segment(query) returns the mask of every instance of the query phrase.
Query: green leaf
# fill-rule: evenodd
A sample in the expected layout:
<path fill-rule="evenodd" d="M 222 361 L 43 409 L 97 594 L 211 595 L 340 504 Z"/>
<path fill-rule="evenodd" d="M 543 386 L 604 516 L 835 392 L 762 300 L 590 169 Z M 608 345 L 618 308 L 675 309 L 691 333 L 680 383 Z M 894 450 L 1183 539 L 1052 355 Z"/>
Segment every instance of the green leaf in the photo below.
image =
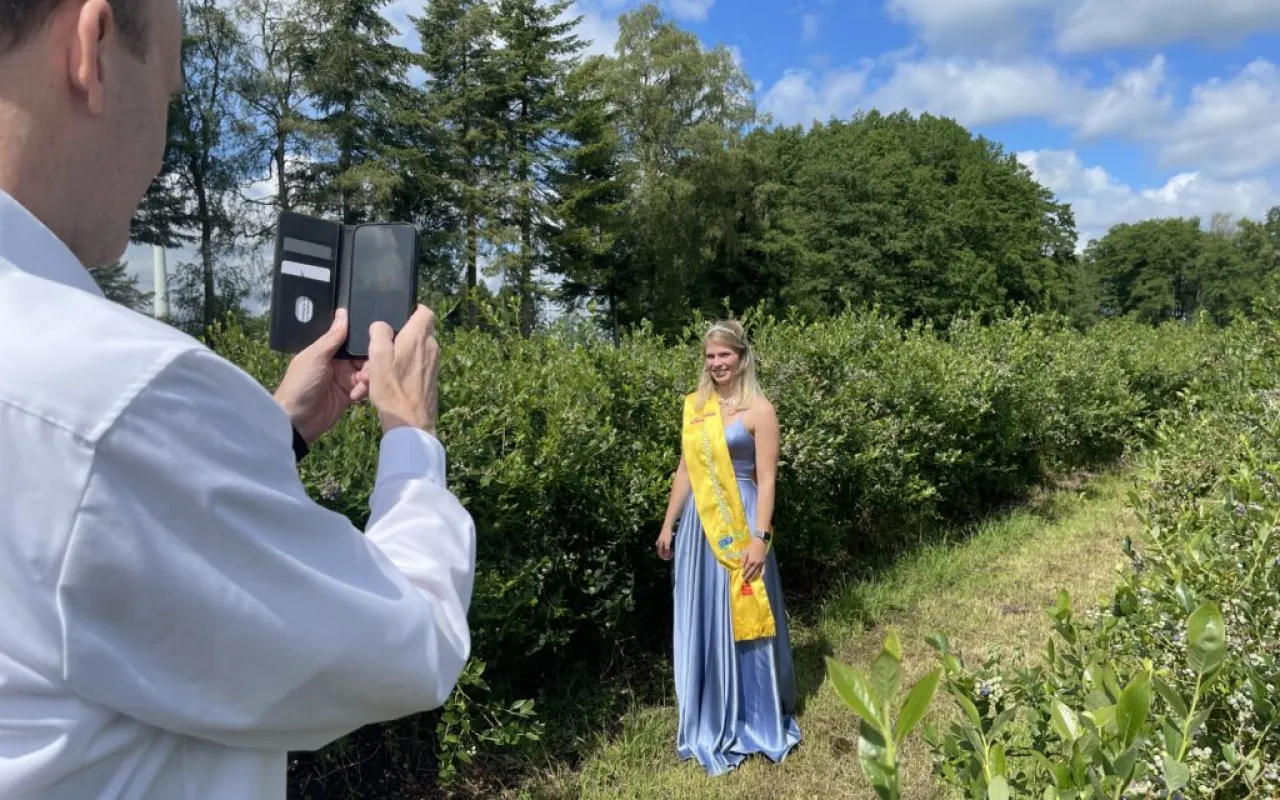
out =
<path fill-rule="evenodd" d="M 1099 670 L 1103 683 L 1112 703 L 1116 702 L 1122 691 L 1114 668 L 1110 663 L 1102 664 Z"/>
<path fill-rule="evenodd" d="M 1185 787 L 1190 782 L 1191 774 L 1189 767 L 1174 760 L 1171 756 L 1166 754 L 1163 760 L 1163 770 L 1166 787 L 1169 792 L 1177 791 Z"/>
<path fill-rule="evenodd" d="M 906 698 L 900 711 L 896 725 L 896 740 L 898 744 L 902 744 L 911 731 L 923 717 L 935 696 L 941 674 L 940 668 L 936 668 L 920 679 L 912 688 Z"/>
<path fill-rule="evenodd" d="M 1206 676 L 1214 672 L 1225 660 L 1226 652 L 1224 619 L 1218 607 L 1213 602 L 1204 602 L 1187 620 L 1188 660 L 1191 666 L 1199 675 Z"/>
<path fill-rule="evenodd" d="M 854 668 L 841 663 L 827 655 L 825 659 L 830 677 L 838 695 L 846 704 L 865 720 L 879 722 L 881 718 L 879 705 L 864 674 Z"/>
<path fill-rule="evenodd" d="M 1104 729 L 1114 722 L 1116 722 L 1117 712 L 1117 706 L 1113 705 L 1107 705 L 1093 710 L 1085 714 L 1086 717 L 1091 717 L 1096 727 L 1100 730 Z"/>
<path fill-rule="evenodd" d="M 1139 607 L 1139 602 L 1137 596 L 1129 586 L 1121 586 L 1117 590 L 1114 596 L 1112 610 L 1114 616 L 1121 617 L 1134 615 Z"/>
<path fill-rule="evenodd" d="M 945 634 L 939 633 L 932 633 L 925 637 L 926 642 L 941 655 L 946 655 L 950 653 L 949 640 Z"/>
<path fill-rule="evenodd" d="M 899 636 L 895 628 L 890 627 L 882 645 L 882 652 L 889 655 L 895 662 L 901 662 L 903 653 Z"/>
<path fill-rule="evenodd" d="M 999 742 L 992 744 L 990 749 L 989 760 L 992 774 L 996 776 L 1007 776 L 1007 764 L 1003 747 Z"/>
<path fill-rule="evenodd" d="M 1179 580 L 1175 587 L 1174 593 L 1176 598 L 1183 609 L 1184 613 L 1190 614 L 1196 606 L 1196 599 L 1194 591 L 1189 588 L 1183 581 Z"/>
<path fill-rule="evenodd" d="M 973 701 L 964 694 L 958 689 L 952 688 L 950 692 L 956 701 L 961 707 L 972 724 L 978 728 L 982 728 L 982 718 Z"/>
<path fill-rule="evenodd" d="M 1213 709 L 1212 703 L 1203 708 L 1198 710 L 1193 716 L 1189 724 L 1188 729 L 1192 735 L 1202 727 L 1212 713 Z"/>
<path fill-rule="evenodd" d="M 1182 736 L 1181 731 L 1166 719 L 1162 725 L 1165 748 L 1166 752 L 1176 753 L 1181 749 L 1182 743 Z"/>
<path fill-rule="evenodd" d="M 987 736 L 991 738 L 995 737 L 999 730 L 1006 724 L 1016 715 L 1018 708 L 1017 706 L 1010 705 L 1002 711 L 996 716 L 987 732 Z"/>
<path fill-rule="evenodd" d="M 887 800 L 898 800 L 899 794 L 897 766 L 888 762 L 886 741 L 873 723 L 864 720 L 860 726 L 860 734 L 858 750 L 860 767 L 880 798 Z"/>
<path fill-rule="evenodd" d="M 1157 691 L 1166 702 L 1181 724 L 1189 714 L 1188 706 L 1177 690 L 1157 676 L 1154 680 L 1154 685 Z"/>
<path fill-rule="evenodd" d="M 1009 800 L 1010 796 L 1010 792 L 1008 784 L 1006 780 L 1003 776 L 996 776 L 988 786 L 987 795 L 988 800 Z"/>
<path fill-rule="evenodd" d="M 900 662 L 892 657 L 891 652 L 886 648 L 876 657 L 871 666 L 871 679 L 882 709 L 886 711 L 894 705 L 900 688 Z M 887 717 L 883 722 L 888 722 Z"/>
<path fill-rule="evenodd" d="M 1222 747 L 1223 759 L 1229 767 L 1235 767 L 1239 760 L 1239 755 L 1235 748 L 1230 742 L 1225 742 Z"/>
<path fill-rule="evenodd" d="M 1070 617 L 1071 611 L 1070 597 L 1068 593 L 1065 589 L 1060 589 L 1056 598 L 1056 606 L 1054 611 L 1051 616 L 1060 622 L 1064 621 Z"/>
<path fill-rule="evenodd" d="M 1127 749 L 1120 756 L 1115 759 L 1114 766 L 1115 774 L 1123 780 L 1130 780 L 1135 769 L 1140 752 L 1140 748 L 1136 746 Z"/>
<path fill-rule="evenodd" d="M 1141 733 L 1146 723 L 1151 703 L 1151 690 L 1149 678 L 1145 673 L 1139 673 L 1125 688 L 1117 705 L 1116 717 L 1120 738 L 1125 748 L 1131 747 Z"/>
<path fill-rule="evenodd" d="M 1051 703 L 1051 720 L 1056 732 L 1068 744 L 1072 744 L 1078 739 L 1080 734 L 1078 721 L 1073 711 L 1057 698 L 1052 698 Z"/>

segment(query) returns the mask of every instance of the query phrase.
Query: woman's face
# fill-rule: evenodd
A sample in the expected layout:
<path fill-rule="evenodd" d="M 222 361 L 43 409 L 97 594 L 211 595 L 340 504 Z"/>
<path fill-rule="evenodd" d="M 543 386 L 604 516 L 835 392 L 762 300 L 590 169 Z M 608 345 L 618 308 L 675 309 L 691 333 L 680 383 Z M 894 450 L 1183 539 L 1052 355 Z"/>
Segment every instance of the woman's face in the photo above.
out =
<path fill-rule="evenodd" d="M 740 357 L 733 349 L 722 343 L 713 340 L 707 343 L 705 350 L 705 367 L 710 374 L 715 384 L 719 386 L 727 385 L 736 371 Z"/>

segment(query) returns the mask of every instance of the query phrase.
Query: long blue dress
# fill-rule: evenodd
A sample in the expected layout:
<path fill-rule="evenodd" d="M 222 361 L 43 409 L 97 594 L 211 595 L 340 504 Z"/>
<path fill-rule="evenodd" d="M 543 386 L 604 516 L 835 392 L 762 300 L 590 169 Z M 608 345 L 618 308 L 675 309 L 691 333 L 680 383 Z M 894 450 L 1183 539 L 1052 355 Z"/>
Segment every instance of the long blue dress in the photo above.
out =
<path fill-rule="evenodd" d="M 694 758 L 714 777 L 736 768 L 750 754 L 762 754 L 776 762 L 783 760 L 802 739 L 795 717 L 796 683 L 780 580 L 773 548 L 769 548 L 763 575 L 776 626 L 776 636 L 747 642 L 734 642 L 728 596 L 729 574 L 716 559 L 702 529 L 691 491 L 681 517 L 674 546 L 674 664 L 679 715 L 676 750 L 682 759 Z M 727 425 L 725 435 L 749 525 L 755 529 L 757 489 L 754 479 L 755 441 L 739 417 Z"/>

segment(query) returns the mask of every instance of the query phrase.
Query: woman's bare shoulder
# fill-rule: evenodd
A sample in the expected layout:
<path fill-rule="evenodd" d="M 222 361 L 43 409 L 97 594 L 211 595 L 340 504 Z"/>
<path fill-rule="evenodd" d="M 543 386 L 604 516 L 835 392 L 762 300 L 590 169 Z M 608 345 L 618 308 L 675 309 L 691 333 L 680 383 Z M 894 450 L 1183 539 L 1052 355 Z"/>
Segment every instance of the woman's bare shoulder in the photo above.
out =
<path fill-rule="evenodd" d="M 750 430 L 754 433 L 758 426 L 763 425 L 776 427 L 778 423 L 775 408 L 768 398 L 762 394 L 756 394 L 751 403 L 744 413 Z"/>

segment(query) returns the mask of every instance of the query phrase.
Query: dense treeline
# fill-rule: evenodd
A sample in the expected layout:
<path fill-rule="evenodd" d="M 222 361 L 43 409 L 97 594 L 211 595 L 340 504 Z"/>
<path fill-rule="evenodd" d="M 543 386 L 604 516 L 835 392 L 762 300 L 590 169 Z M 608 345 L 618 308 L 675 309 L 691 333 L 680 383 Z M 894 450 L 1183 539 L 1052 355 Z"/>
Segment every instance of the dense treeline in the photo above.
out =
<path fill-rule="evenodd" d="M 1207 231 L 1199 218 L 1167 218 L 1115 226 L 1101 239 L 1090 243 L 1084 255 L 1082 273 L 1092 283 L 1080 294 L 1089 301 L 1080 308 L 1091 319 L 1101 315 L 1131 315 L 1150 323 L 1171 319 L 1186 320 L 1203 311 L 1222 324 L 1238 313 L 1249 313 L 1254 300 L 1264 294 L 1280 274 L 1280 206 L 1272 207 L 1262 222 L 1244 219 L 1237 222 L 1216 214 Z"/>
<path fill-rule="evenodd" d="M 756 112 L 752 84 L 724 46 L 709 48 L 648 5 L 623 16 L 614 54 L 587 56 L 566 0 L 431 0 L 410 23 L 418 45 L 407 49 L 376 0 L 186 0 L 185 91 L 174 102 L 165 168 L 135 219 L 134 241 L 188 247 L 197 258 L 178 266 L 171 288 L 175 322 L 195 332 L 243 306 L 263 280 L 274 214 L 283 208 L 353 222 L 409 220 L 422 231 L 424 298 L 473 325 L 489 284 L 519 303 L 524 335 L 565 310 L 586 313 L 613 336 L 647 321 L 660 334 L 674 336 L 694 313 L 757 306 L 815 317 L 869 305 L 906 323 L 923 319 L 945 328 L 956 315 L 1002 316 L 1017 308 L 1066 313 L 1083 325 L 1107 315 L 1133 313 L 1152 321 L 1208 308 L 1219 320 L 1245 307 L 1252 285 L 1274 271 L 1280 209 L 1267 222 L 1199 233 L 1195 221 L 1163 221 L 1120 227 L 1078 257 L 1074 216 L 1008 152 L 946 118 L 871 111 L 809 127 L 777 127 Z"/>

